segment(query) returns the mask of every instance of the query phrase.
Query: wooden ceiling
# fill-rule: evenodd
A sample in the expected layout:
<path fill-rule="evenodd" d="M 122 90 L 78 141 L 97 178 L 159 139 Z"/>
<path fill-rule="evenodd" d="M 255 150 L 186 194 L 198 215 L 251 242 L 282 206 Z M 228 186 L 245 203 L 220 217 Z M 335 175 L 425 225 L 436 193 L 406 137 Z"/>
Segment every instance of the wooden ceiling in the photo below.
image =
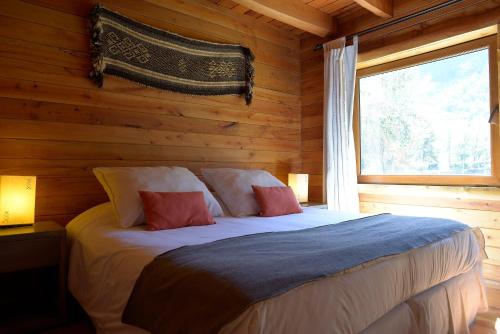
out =
<path fill-rule="evenodd" d="M 374 3 L 390 3 L 390 1 L 362 0 L 289 0 L 285 1 L 269 0 L 209 0 L 215 4 L 227 8 L 235 12 L 255 19 L 263 23 L 269 24 L 278 28 L 302 37 L 312 34 L 319 35 L 335 32 L 335 22 L 353 20 L 357 18 L 371 13 L 374 16 L 384 16 L 384 14 L 379 12 L 375 14 L 377 10 L 370 6 Z M 299 11 L 310 7 L 314 11 L 321 15 L 331 17 L 334 26 L 326 33 L 318 32 L 318 30 L 310 29 L 302 29 L 297 26 L 304 26 L 300 24 L 293 25 L 282 22 L 287 20 L 279 20 L 272 17 L 274 15 L 264 15 L 261 13 L 268 13 L 265 7 L 263 11 L 259 6 L 255 11 L 248 7 L 258 5 L 264 4 L 272 7 L 276 2 L 277 6 L 289 6 L 293 2 L 298 2 Z M 251 6 L 246 6 L 241 3 L 247 3 Z M 386 14 L 385 17 L 390 17 Z M 314 22 L 315 20 L 309 20 Z"/>

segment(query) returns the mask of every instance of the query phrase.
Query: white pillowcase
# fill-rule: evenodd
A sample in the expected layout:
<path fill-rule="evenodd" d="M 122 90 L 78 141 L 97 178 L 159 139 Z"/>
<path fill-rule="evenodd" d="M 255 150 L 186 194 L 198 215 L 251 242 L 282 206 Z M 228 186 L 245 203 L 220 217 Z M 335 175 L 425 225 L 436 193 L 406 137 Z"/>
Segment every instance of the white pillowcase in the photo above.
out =
<path fill-rule="evenodd" d="M 226 168 L 219 168 L 217 169 L 202 169 L 202 174 L 206 182 L 215 190 L 217 194 L 222 200 L 233 216 L 238 217 L 242 216 L 255 215 L 260 211 L 260 207 L 256 201 L 252 186 L 253 185 L 268 187 L 275 186 L 286 186 L 269 172 L 262 170 L 246 170 Z"/>
<path fill-rule="evenodd" d="M 139 190 L 157 192 L 180 192 L 203 191 L 205 201 L 212 216 L 222 216 L 223 212 L 219 204 L 207 188 L 205 184 L 198 179 L 194 174 L 187 169 L 182 167 L 100 167 L 92 169 L 94 173 L 106 192 L 112 204 L 115 214 L 120 225 L 125 228 L 144 223 L 145 219 L 142 203 L 139 193 Z"/>

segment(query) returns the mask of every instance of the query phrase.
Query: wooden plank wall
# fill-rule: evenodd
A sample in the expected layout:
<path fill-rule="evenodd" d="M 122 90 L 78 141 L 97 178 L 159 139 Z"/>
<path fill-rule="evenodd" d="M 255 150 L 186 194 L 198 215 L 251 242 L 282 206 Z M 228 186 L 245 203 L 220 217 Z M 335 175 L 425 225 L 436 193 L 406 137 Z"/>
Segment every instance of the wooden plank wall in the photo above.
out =
<path fill-rule="evenodd" d="M 379 185 L 359 185 L 361 211 L 367 213 L 376 213 L 389 212 L 397 214 L 403 214 L 433 216 L 461 220 L 468 224 L 481 227 L 486 239 L 487 252 L 490 258 L 484 262 L 484 273 L 487 278 L 500 281 L 500 187 L 450 187 Z M 500 5 L 493 1 L 469 1 L 465 1 L 458 8 L 448 10 L 448 14 L 433 18 L 428 16 L 420 19 L 417 25 L 407 24 L 407 28 L 403 27 L 394 27 L 389 31 L 383 31 L 373 36 L 367 36 L 361 40 L 359 58 L 364 61 L 407 49 L 407 41 L 412 41 L 412 45 L 417 46 L 490 25 L 498 21 L 500 14 Z M 303 171 L 310 174 L 310 196 L 312 201 L 323 201 L 323 146 L 323 55 L 321 51 L 313 51 L 315 44 L 325 41 L 315 37 L 301 39 L 301 57 L 302 75 L 301 79 L 302 99 L 302 135 Z M 340 30 L 348 33 L 366 28 L 381 22 L 368 18 L 353 22 L 340 22 Z M 403 15 L 412 9 L 412 5 L 417 8 L 419 1 L 409 0 L 395 12 L 396 16 Z"/>
<path fill-rule="evenodd" d="M 323 41 L 316 37 L 311 37 L 301 40 L 300 52 L 301 62 L 301 80 L 302 102 L 301 124 L 302 128 L 301 143 L 302 141 L 302 171 L 309 174 L 309 200 L 313 202 L 324 202 L 323 181 L 323 93 L 324 87 L 323 66 L 323 51 L 313 51 L 316 44 Z"/>
<path fill-rule="evenodd" d="M 161 0 L 71 0 L 2 0 L 0 8 L 0 174 L 38 175 L 37 187 L 36 220 L 54 219 L 63 224 L 77 214 L 94 205 L 106 201 L 104 193 L 92 174 L 91 168 L 99 166 L 181 165 L 198 172 L 200 167 L 221 166 L 266 169 L 285 180 L 289 171 L 300 169 L 300 67 L 299 38 L 202 0 L 167 1 Z M 192 96 L 146 88 L 122 79 L 106 77 L 103 89 L 98 88 L 86 77 L 90 69 L 88 28 L 86 18 L 93 4 L 98 2 L 139 21 L 190 37 L 217 42 L 238 43 L 250 47 L 256 55 L 256 84 L 253 104 L 247 108 L 243 98 L 235 96 L 210 97 L 206 96 Z"/>

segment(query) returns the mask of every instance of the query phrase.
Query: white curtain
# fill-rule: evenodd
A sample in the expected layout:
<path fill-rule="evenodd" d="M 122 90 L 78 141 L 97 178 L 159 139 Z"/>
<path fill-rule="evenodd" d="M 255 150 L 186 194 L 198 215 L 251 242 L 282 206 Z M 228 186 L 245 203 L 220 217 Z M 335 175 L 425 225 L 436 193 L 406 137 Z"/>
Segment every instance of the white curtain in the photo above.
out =
<path fill-rule="evenodd" d="M 324 54 L 324 154 L 325 186 L 328 210 L 359 212 L 359 202 L 357 186 L 356 158 L 353 131 L 353 111 L 358 41 L 354 36 L 353 46 L 346 46 L 346 39 L 342 38 L 323 44 Z"/>

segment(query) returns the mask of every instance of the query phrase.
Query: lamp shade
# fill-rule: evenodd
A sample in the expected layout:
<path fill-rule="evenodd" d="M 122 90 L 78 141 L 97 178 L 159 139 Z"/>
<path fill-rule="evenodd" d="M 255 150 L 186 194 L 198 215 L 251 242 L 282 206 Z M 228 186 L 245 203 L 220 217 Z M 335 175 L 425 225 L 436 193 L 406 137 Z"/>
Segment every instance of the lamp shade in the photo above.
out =
<path fill-rule="evenodd" d="M 292 189 L 297 199 L 300 203 L 303 203 L 308 201 L 308 174 L 297 174 L 292 173 L 288 174 L 288 184 Z"/>
<path fill-rule="evenodd" d="M 0 226 L 17 225 L 28 225 L 34 223 L 35 202 L 36 184 L 36 176 L 0 176 Z"/>

